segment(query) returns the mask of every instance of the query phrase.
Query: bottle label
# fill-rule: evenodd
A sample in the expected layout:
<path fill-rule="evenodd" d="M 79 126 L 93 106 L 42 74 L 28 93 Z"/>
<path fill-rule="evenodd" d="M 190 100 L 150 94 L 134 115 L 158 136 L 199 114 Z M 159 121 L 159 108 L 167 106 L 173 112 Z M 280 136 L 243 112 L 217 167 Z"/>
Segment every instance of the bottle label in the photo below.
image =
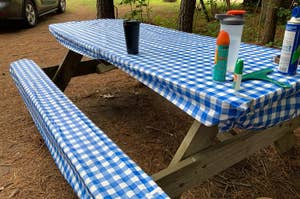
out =
<path fill-rule="evenodd" d="M 235 73 L 233 77 L 233 88 L 236 90 L 240 90 L 241 81 L 242 79 L 242 75 L 241 74 L 237 74 Z"/>
<path fill-rule="evenodd" d="M 289 68 L 290 61 L 292 56 L 293 46 L 294 48 L 294 43 L 296 32 L 290 31 L 285 31 L 283 44 L 282 47 L 280 59 L 279 66 L 278 70 L 282 72 L 283 72 L 287 73 Z"/>

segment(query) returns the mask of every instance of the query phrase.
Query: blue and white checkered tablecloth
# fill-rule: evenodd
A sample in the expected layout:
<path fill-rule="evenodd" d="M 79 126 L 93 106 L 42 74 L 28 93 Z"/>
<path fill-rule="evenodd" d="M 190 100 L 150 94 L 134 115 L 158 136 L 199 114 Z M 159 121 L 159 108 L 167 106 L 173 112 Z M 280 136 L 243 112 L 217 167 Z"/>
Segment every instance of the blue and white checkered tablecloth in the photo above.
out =
<path fill-rule="evenodd" d="M 167 199 L 169 198 L 157 184 L 138 166 L 112 141 L 93 123 L 66 97 L 34 62 L 26 59 L 22 59 L 11 64 L 10 72 L 23 99 L 37 127 L 44 139 L 59 169 L 80 198 L 86 198 L 123 199 L 127 198 L 134 199 L 146 198 L 151 199 Z"/>
<path fill-rule="evenodd" d="M 140 31 L 140 53 L 136 55 L 128 55 L 126 51 L 122 20 L 102 19 L 77 22 L 70 22 L 50 25 L 49 30 L 61 44 L 69 49 L 88 57 L 96 59 L 103 59 L 115 65 L 143 83 L 164 97 L 194 118 L 207 126 L 218 125 L 221 132 L 225 132 L 234 127 L 251 130 L 257 130 L 267 128 L 275 125 L 282 121 L 288 120 L 300 114 L 300 68 L 296 76 L 291 77 L 275 72 L 268 76 L 277 80 L 288 82 L 292 85 L 292 89 L 283 89 L 273 84 L 255 80 L 243 82 L 241 92 L 236 92 L 232 87 L 232 75 L 228 74 L 226 83 L 213 82 L 212 77 L 212 71 L 214 64 L 215 39 L 210 37 L 197 35 L 146 24 L 141 24 Z M 277 68 L 273 61 L 273 56 L 280 54 L 280 50 L 242 43 L 239 57 L 244 59 L 245 67 L 244 72 L 247 73 L 268 67 Z"/>

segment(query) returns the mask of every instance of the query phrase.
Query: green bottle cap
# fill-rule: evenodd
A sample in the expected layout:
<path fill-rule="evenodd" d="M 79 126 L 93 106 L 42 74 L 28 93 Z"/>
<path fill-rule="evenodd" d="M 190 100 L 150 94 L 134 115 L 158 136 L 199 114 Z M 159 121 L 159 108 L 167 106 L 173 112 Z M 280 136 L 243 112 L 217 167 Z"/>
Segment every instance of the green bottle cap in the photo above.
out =
<path fill-rule="evenodd" d="M 243 70 L 244 64 L 242 59 L 238 59 L 236 63 L 234 73 L 238 74 L 242 74 L 243 72 Z"/>

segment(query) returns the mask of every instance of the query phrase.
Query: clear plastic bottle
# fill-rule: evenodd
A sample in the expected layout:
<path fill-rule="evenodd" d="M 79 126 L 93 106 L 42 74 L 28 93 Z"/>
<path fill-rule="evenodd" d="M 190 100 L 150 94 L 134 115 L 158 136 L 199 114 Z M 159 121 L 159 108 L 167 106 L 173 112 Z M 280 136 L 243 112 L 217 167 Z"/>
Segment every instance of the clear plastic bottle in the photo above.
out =
<path fill-rule="evenodd" d="M 229 33 L 230 38 L 230 42 L 228 55 L 227 64 L 227 71 L 230 72 L 234 72 L 236 62 L 238 58 L 238 54 L 239 52 L 242 35 L 244 23 L 244 20 L 243 15 L 244 15 L 246 11 L 242 10 L 231 10 L 224 14 L 218 14 L 217 13 L 216 18 L 220 20 L 221 24 L 221 28 L 220 29 L 225 31 Z"/>

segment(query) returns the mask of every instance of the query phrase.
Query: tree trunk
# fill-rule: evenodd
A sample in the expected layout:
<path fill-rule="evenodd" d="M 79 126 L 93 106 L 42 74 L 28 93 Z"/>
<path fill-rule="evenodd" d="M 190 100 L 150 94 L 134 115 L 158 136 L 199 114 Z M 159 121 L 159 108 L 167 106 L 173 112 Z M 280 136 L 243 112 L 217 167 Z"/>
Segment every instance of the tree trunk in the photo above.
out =
<path fill-rule="evenodd" d="M 277 1 L 269 0 L 266 12 L 266 19 L 264 25 L 264 30 L 262 42 L 264 44 L 275 41 L 274 40 L 274 39 L 276 31 L 277 13 L 277 11 L 280 6 L 281 2 L 281 0 L 275 0 Z"/>
<path fill-rule="evenodd" d="M 229 9 L 230 11 L 231 3 L 230 5 L 230 0 L 225 0 L 226 6 L 228 11 Z"/>
<path fill-rule="evenodd" d="M 257 5 L 257 4 L 259 0 L 243 0 L 243 5 L 246 6 L 253 6 Z"/>
<path fill-rule="evenodd" d="M 261 0 L 262 4 L 261 2 L 260 17 L 260 23 L 264 23 L 266 18 L 266 11 L 268 7 L 268 3 L 271 1 L 267 0 Z"/>
<path fill-rule="evenodd" d="M 179 10 L 178 28 L 179 30 L 187 32 L 192 32 L 193 28 L 193 20 L 195 8 L 196 0 L 181 0 L 180 11 Z"/>
<path fill-rule="evenodd" d="M 207 22 L 210 22 L 210 18 L 208 12 L 206 8 L 203 0 L 200 0 L 200 3 L 206 17 Z"/>
<path fill-rule="evenodd" d="M 97 0 L 97 18 L 115 18 L 114 9 L 114 7 L 113 0 Z"/>
<path fill-rule="evenodd" d="M 294 4 L 298 1 L 288 0 L 284 0 L 283 2 L 282 0 L 281 6 L 284 8 L 289 9 L 293 7 L 293 3 Z"/>

